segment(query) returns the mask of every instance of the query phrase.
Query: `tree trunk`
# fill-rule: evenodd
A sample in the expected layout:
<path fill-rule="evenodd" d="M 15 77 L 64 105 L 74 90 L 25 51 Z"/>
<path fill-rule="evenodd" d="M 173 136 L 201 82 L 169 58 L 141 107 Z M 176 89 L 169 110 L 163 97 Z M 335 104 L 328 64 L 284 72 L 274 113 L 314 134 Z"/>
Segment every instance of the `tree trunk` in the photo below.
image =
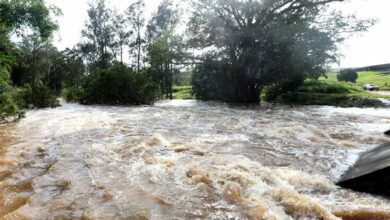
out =
<path fill-rule="evenodd" d="M 169 73 L 169 96 L 172 101 L 173 98 L 173 77 L 172 64 L 170 63 L 168 63 Z"/>
<path fill-rule="evenodd" d="M 123 46 L 121 43 L 120 48 L 120 55 L 121 53 L 120 57 L 120 62 L 122 67 L 123 65 Z"/>
<path fill-rule="evenodd" d="M 140 33 L 138 30 L 138 37 L 137 42 L 138 46 L 137 61 L 137 73 L 141 72 L 140 71 L 140 59 L 141 53 L 140 55 L 141 51 L 141 40 Z"/>
<path fill-rule="evenodd" d="M 260 101 L 260 97 L 261 87 L 257 84 L 256 80 L 250 78 L 246 75 L 244 71 L 241 71 L 246 68 L 236 68 L 234 74 L 233 82 L 231 83 L 234 83 L 234 88 L 233 95 L 232 93 L 229 101 L 247 103 L 259 103 Z"/>

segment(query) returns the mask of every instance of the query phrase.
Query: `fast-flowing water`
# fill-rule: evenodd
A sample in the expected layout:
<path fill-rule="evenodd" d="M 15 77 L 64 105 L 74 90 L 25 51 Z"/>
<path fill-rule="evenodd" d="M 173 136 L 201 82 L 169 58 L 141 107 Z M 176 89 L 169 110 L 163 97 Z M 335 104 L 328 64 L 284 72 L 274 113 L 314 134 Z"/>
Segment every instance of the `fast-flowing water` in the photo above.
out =
<path fill-rule="evenodd" d="M 213 219 L 338 219 L 337 215 L 346 219 L 385 219 L 390 217 L 390 201 L 382 197 L 359 193 L 339 188 L 333 184 L 357 158 L 359 153 L 390 140 L 383 135 L 383 131 L 390 128 L 390 109 L 368 109 L 324 107 L 254 106 L 230 106 L 222 103 L 187 101 L 158 102 L 155 106 L 131 107 L 86 106 L 65 103 L 60 108 L 29 111 L 24 119 L 16 124 L 0 125 L 0 215 L 5 219 Z"/>

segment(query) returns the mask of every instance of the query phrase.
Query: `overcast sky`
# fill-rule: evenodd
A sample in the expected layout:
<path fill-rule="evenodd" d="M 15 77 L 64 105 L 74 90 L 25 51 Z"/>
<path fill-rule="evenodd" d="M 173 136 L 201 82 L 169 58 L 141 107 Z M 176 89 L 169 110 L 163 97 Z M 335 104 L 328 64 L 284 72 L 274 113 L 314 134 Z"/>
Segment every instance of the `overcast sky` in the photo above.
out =
<path fill-rule="evenodd" d="M 377 18 L 379 22 L 367 32 L 353 37 L 346 41 L 341 50 L 345 57 L 341 59 L 340 67 L 356 67 L 363 66 L 386 63 L 390 63 L 390 0 L 351 0 L 346 3 L 337 3 L 334 7 L 339 8 L 349 14 L 353 13 L 362 18 Z M 72 47 L 80 41 L 80 34 L 87 18 L 88 0 L 48 0 L 46 1 L 62 9 L 63 16 L 58 18 L 60 29 L 55 38 L 54 43 L 60 49 L 64 49 L 67 47 Z M 122 10 L 126 9 L 134 0 L 108 0 L 109 5 L 114 6 Z M 145 0 L 146 6 L 146 16 L 150 17 L 151 13 L 156 10 L 161 0 Z"/>

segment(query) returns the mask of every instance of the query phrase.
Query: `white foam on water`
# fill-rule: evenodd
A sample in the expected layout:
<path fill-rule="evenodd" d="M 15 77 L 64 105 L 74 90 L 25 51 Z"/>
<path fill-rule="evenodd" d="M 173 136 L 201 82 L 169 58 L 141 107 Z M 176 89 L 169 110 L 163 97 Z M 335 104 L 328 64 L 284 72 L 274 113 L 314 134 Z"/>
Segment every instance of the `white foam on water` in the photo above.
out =
<path fill-rule="evenodd" d="M 0 186 L 0 190 L 10 203 L 0 205 L 0 210 L 7 210 L 8 216 L 24 216 L 34 219 L 67 217 L 71 218 L 192 219 L 337 219 L 333 212 L 340 211 L 372 210 L 390 213 L 390 202 L 383 198 L 341 189 L 332 184 L 357 160 L 358 154 L 390 139 L 381 134 L 381 130 L 390 124 L 390 109 L 369 109 L 322 107 L 307 107 L 291 108 L 287 106 L 277 106 L 265 108 L 250 106 L 234 106 L 213 102 L 182 101 L 158 102 L 154 107 L 146 106 L 132 107 L 86 106 L 64 103 L 61 108 L 29 111 L 26 118 L 0 135 L 12 133 L 12 146 L 7 146 L 7 152 L 2 159 L 11 175 L 6 175 Z"/>

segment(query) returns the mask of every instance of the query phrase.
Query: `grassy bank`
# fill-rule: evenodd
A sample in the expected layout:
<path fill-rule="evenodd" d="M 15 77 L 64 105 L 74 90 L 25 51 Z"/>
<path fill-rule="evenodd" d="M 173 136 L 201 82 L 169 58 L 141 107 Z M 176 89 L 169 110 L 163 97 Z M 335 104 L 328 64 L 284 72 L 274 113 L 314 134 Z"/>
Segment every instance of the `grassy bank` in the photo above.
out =
<path fill-rule="evenodd" d="M 361 107 L 363 106 L 374 107 L 382 104 L 375 99 L 381 98 L 390 99 L 390 95 L 382 95 L 363 90 L 361 85 L 368 83 L 373 83 L 379 85 L 382 90 L 390 90 L 389 86 L 390 84 L 390 75 L 385 73 L 377 72 L 360 72 L 357 83 L 341 82 L 337 81 L 336 74 L 334 73 L 328 74 L 327 77 L 323 77 L 318 80 L 308 80 L 294 93 L 284 95 L 283 98 L 289 102 L 297 104 L 312 105 L 332 105 L 350 107 L 354 106 Z"/>
<path fill-rule="evenodd" d="M 379 85 L 382 90 L 390 91 L 390 72 L 360 72 L 357 83 L 341 82 L 337 81 L 336 73 L 331 73 L 326 76 L 328 77 L 322 77 L 318 80 L 307 80 L 296 92 L 283 95 L 283 100 L 293 104 L 314 105 L 321 105 L 352 106 L 377 106 L 379 103 L 375 99 L 379 98 L 390 99 L 390 95 L 382 95 L 366 91 L 362 89 L 362 84 L 373 83 Z M 174 94 L 173 95 L 174 99 L 194 99 L 191 93 L 191 86 L 174 86 L 173 90 Z"/>
<path fill-rule="evenodd" d="M 192 86 L 174 86 L 173 89 L 173 98 L 176 99 L 192 99 L 195 97 L 193 97 L 191 92 L 192 88 Z"/>
<path fill-rule="evenodd" d="M 376 71 L 368 71 L 364 72 L 359 72 L 358 74 L 358 78 L 356 84 L 352 84 L 356 87 L 362 88 L 363 83 L 364 84 L 375 84 L 379 86 L 381 91 L 382 90 L 390 91 L 390 71 L 380 71 L 382 72 Z M 336 73 L 329 73 L 331 74 L 327 74 L 327 78 L 324 77 L 320 78 L 320 80 L 331 83 L 336 82 L 338 82 L 337 79 Z"/>

